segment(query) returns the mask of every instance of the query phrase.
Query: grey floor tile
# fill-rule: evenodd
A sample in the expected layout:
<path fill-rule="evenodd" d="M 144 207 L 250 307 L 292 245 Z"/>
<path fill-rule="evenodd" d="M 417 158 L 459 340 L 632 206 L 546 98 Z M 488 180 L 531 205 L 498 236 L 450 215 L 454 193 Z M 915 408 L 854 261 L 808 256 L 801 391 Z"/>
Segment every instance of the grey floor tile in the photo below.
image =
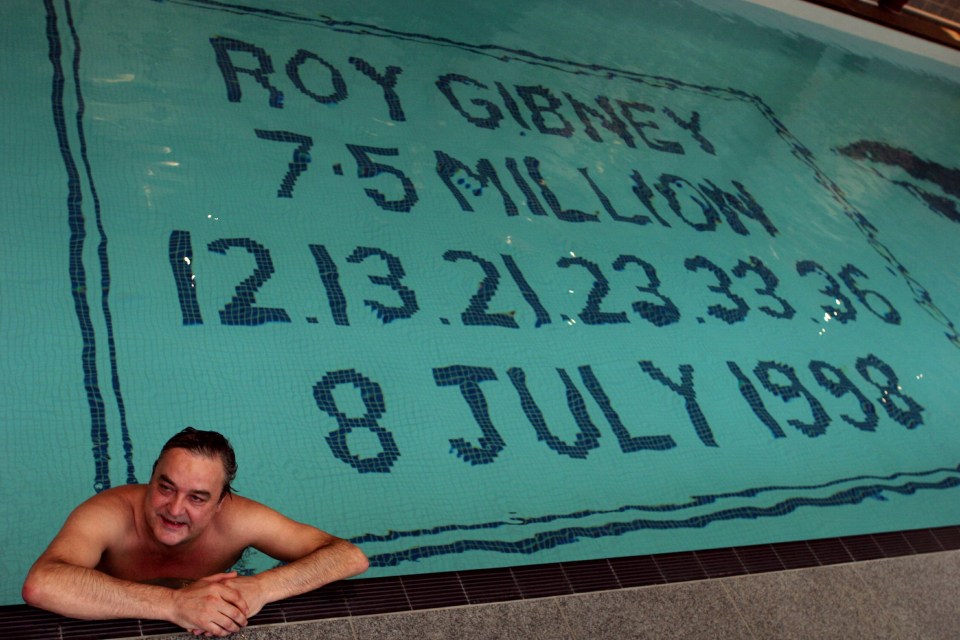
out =
<path fill-rule="evenodd" d="M 715 638 L 729 640 L 752 638 L 748 628 L 735 609 L 728 595 L 718 581 L 709 581 L 633 589 L 565 597 L 558 600 L 562 612 L 570 626 L 573 638 L 584 640 L 662 638 L 681 639 L 687 638 L 706 639 Z"/>
<path fill-rule="evenodd" d="M 513 602 L 354 618 L 353 625 L 357 640 L 392 640 L 399 639 L 432 640 L 454 640 L 459 639 L 482 640 L 498 640 L 504 638 L 551 640 L 564 640 L 570 638 L 569 631 L 562 618 L 556 600 L 552 599 Z"/>
<path fill-rule="evenodd" d="M 232 636 L 230 640 L 309 640 L 322 638 L 326 640 L 354 640 L 354 633 L 349 619 L 334 619 L 300 624 L 294 624 L 276 625 L 250 628 Z"/>
<path fill-rule="evenodd" d="M 960 552 L 953 551 L 854 564 L 856 571 L 874 592 L 878 605 L 877 610 L 886 612 L 902 621 L 903 628 L 912 631 L 909 635 L 900 636 L 935 639 L 954 639 L 960 636 L 960 599 L 957 594 L 960 583 Z"/>
<path fill-rule="evenodd" d="M 900 617 L 880 609 L 876 595 L 851 565 L 844 565 L 724 579 L 723 586 L 729 590 L 736 606 L 757 638 L 843 640 L 912 637 L 914 629 Z"/>

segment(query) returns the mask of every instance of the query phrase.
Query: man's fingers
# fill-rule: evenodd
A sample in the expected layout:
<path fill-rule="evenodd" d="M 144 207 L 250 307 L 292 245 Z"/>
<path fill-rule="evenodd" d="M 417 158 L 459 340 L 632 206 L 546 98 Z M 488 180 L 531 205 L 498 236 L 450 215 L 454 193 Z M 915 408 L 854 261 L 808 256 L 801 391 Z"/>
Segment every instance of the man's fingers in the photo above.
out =
<path fill-rule="evenodd" d="M 247 622 L 246 617 L 240 609 L 229 605 L 225 602 L 216 612 L 212 612 L 210 616 L 210 623 L 214 626 L 221 628 L 229 632 L 235 632 L 246 626 Z"/>
<path fill-rule="evenodd" d="M 201 578 L 196 582 L 218 582 L 234 578 L 236 578 L 238 574 L 235 570 L 231 572 L 219 573 Z"/>
<path fill-rule="evenodd" d="M 237 613 L 220 611 L 217 615 L 211 616 L 209 623 L 205 624 L 203 629 L 194 629 L 191 631 L 195 636 L 203 635 L 208 637 L 213 636 L 221 637 L 229 635 L 238 631 L 246 625 L 246 619 Z"/>
<path fill-rule="evenodd" d="M 223 614 L 224 618 L 214 622 L 225 632 L 221 635 L 227 635 L 239 631 L 246 626 L 246 618 L 244 617 L 237 619 L 227 614 Z"/>
<path fill-rule="evenodd" d="M 236 625 L 238 629 L 229 629 L 232 631 L 236 631 L 247 625 L 247 619 L 245 611 L 246 604 L 239 592 L 231 589 L 228 593 L 234 594 L 234 601 L 223 596 L 223 605 L 219 609 L 219 613 L 227 619 L 228 624 Z"/>
<path fill-rule="evenodd" d="M 243 616 L 243 624 L 246 625 L 246 617 L 249 611 L 249 606 L 240 591 L 231 587 L 224 585 L 219 594 L 222 599 L 227 603 L 234 606 Z"/>
<path fill-rule="evenodd" d="M 246 626 L 249 607 L 240 591 L 226 585 L 223 581 L 236 576 L 234 572 L 205 577 L 188 588 L 178 591 L 175 596 L 186 628 L 197 636 L 225 636 L 235 632 Z"/>
<path fill-rule="evenodd" d="M 237 607 L 242 613 L 244 617 L 244 626 L 249 610 L 249 606 L 240 591 L 226 584 L 226 582 L 232 579 L 237 578 L 238 574 L 236 571 L 216 574 L 202 578 L 197 582 L 205 582 L 209 584 L 218 584 L 222 587 L 219 593 L 220 597 L 227 602 Z"/>

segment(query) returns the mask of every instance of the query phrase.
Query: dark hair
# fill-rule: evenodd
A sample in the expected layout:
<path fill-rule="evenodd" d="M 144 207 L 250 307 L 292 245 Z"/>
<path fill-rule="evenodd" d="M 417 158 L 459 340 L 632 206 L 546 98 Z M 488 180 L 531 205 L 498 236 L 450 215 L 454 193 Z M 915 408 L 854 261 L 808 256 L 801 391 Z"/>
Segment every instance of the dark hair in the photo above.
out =
<path fill-rule="evenodd" d="M 198 430 L 192 427 L 187 427 L 175 435 L 166 442 L 153 466 L 154 472 L 158 462 L 168 450 L 178 448 L 186 450 L 205 457 L 219 457 L 223 465 L 224 471 L 224 482 L 221 497 L 233 492 L 231 484 L 237 474 L 237 464 L 234 450 L 228 439 L 218 432 Z"/>

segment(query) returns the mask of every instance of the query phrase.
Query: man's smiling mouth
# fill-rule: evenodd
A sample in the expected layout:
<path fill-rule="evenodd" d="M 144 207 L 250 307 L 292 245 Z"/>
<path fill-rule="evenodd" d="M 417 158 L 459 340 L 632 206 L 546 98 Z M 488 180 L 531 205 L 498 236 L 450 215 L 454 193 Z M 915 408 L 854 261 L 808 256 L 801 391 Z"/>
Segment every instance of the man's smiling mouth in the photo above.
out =
<path fill-rule="evenodd" d="M 168 528 L 173 529 L 179 529 L 186 526 L 186 522 L 172 520 L 168 518 L 161 515 L 160 518 L 163 525 Z"/>

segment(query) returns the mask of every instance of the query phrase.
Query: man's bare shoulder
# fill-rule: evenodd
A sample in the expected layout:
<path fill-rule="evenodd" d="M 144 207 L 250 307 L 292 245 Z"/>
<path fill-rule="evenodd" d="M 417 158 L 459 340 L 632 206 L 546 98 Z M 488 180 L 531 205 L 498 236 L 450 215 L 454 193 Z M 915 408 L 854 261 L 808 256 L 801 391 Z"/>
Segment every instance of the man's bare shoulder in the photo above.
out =
<path fill-rule="evenodd" d="M 277 531 L 277 527 L 281 527 L 292 520 L 276 510 L 258 501 L 234 494 L 225 497 L 219 520 L 222 526 L 227 527 L 232 533 L 244 537 L 248 544 L 252 544 L 252 539 L 272 535 Z"/>
<path fill-rule="evenodd" d="M 261 526 L 271 520 L 278 513 L 259 502 L 231 493 L 223 497 L 222 503 L 214 521 L 216 535 L 232 546 L 236 545 L 243 548 L 254 545 L 258 537 Z"/>
<path fill-rule="evenodd" d="M 224 497 L 221 512 L 222 519 L 233 526 L 249 522 L 251 518 L 262 517 L 270 517 L 275 514 L 279 517 L 280 514 L 266 505 L 255 500 L 238 495 L 233 492 Z"/>
<path fill-rule="evenodd" d="M 103 491 L 91 497 L 79 505 L 71 514 L 66 525 L 93 526 L 107 537 L 112 532 L 121 533 L 130 527 L 134 526 L 139 513 L 142 509 L 143 501 L 146 489 L 145 485 L 125 485 Z"/>
<path fill-rule="evenodd" d="M 124 485 L 103 491 L 89 498 L 78 506 L 71 515 L 96 515 L 100 517 L 108 517 L 112 520 L 116 518 L 124 519 L 128 518 L 132 521 L 136 513 L 141 509 L 147 485 Z"/>
<path fill-rule="evenodd" d="M 323 545 L 335 540 L 333 536 L 315 527 L 298 522 L 262 503 L 236 495 L 225 496 L 220 523 L 228 539 L 241 543 L 244 547 L 251 546 L 277 559 L 288 562 L 298 559 Z"/>
<path fill-rule="evenodd" d="M 101 554 L 125 538 L 136 525 L 135 520 L 142 504 L 145 487 L 141 485 L 128 485 L 103 491 L 87 499 L 73 510 L 59 532 L 41 558 L 56 559 L 92 568 L 99 562 Z"/>

